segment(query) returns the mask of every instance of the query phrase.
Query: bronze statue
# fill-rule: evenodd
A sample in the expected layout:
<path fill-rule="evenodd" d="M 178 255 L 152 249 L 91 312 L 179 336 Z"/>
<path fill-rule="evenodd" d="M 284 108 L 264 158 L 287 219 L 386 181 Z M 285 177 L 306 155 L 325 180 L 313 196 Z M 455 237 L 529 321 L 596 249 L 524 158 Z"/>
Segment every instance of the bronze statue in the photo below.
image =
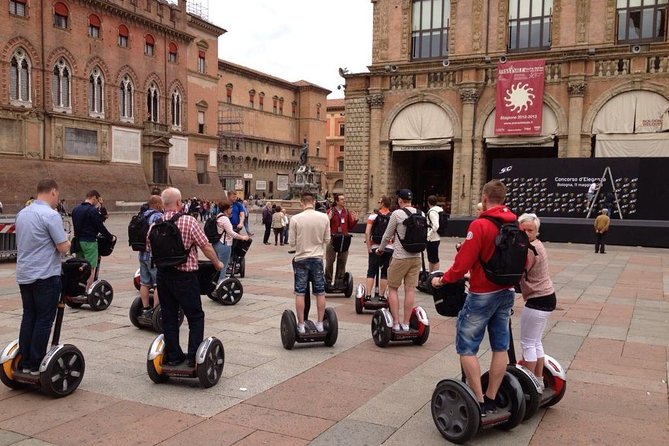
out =
<path fill-rule="evenodd" d="M 304 167 L 307 163 L 308 155 L 308 145 L 306 137 L 304 139 L 304 143 L 301 150 L 300 157 L 300 165 Z"/>

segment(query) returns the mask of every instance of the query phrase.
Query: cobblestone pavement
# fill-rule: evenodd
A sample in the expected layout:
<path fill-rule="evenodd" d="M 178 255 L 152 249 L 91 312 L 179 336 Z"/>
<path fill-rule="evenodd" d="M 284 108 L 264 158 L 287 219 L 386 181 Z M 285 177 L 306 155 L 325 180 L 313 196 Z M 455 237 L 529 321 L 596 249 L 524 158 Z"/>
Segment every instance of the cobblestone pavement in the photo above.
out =
<path fill-rule="evenodd" d="M 442 378 L 459 376 L 458 360 L 454 350 L 454 319 L 437 315 L 429 296 L 418 293 L 418 302 L 427 309 L 431 325 L 430 340 L 423 346 L 376 347 L 370 337 L 370 314 L 356 315 L 352 298 L 329 298 L 327 304 L 336 308 L 340 333 L 335 347 L 299 346 L 292 351 L 282 349 L 279 331 L 281 311 L 293 307 L 291 257 L 284 248 L 262 245 L 260 226 L 256 227 L 256 240 L 247 257 L 244 298 L 235 306 L 224 308 L 203 296 L 207 335 L 215 335 L 224 342 L 226 357 L 224 376 L 215 387 L 203 390 L 193 380 L 154 385 L 146 374 L 145 355 L 155 333 L 132 327 L 127 311 L 136 294 L 130 282 L 138 263 L 125 242 L 127 215 L 113 215 L 109 225 L 120 238 L 115 253 L 102 261 L 102 275 L 114 288 L 114 303 L 104 312 L 66 309 L 62 341 L 77 345 L 86 356 L 86 375 L 78 391 L 58 401 L 34 392 L 13 391 L 0 385 L 0 445 L 160 444 L 164 445 L 195 444 L 246 445 L 261 444 L 432 445 L 445 444 L 432 422 L 429 400 L 435 385 Z M 590 245 L 546 244 L 559 301 L 545 334 L 545 349 L 568 369 L 568 390 L 563 401 L 508 432 L 493 430 L 481 433 L 471 444 L 634 444 L 669 444 L 667 376 L 669 341 L 669 250 L 610 246 L 606 255 L 595 255 Z M 13 263 L 0 263 L 0 340 L 3 345 L 16 337 L 22 312 Z M 360 235 L 354 238 L 348 266 L 358 283 L 366 271 L 366 256 Z M 456 239 L 442 239 L 442 267 L 453 257 Z M 491 356 L 485 340 L 480 354 L 485 369 Z M 513 320 L 518 333 L 519 310 Z M 187 324 L 181 328 L 183 346 Z M 522 299 L 517 299 L 516 309 L 520 310 Z"/>

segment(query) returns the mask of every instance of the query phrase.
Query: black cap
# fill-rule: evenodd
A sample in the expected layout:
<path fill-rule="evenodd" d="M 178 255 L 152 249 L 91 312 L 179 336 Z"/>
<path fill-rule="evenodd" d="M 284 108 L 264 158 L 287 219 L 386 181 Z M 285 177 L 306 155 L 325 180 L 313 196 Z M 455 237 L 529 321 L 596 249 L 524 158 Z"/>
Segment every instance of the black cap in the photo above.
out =
<path fill-rule="evenodd" d="M 409 189 L 401 189 L 396 192 L 396 195 L 401 199 L 410 201 L 413 199 L 413 195 L 411 190 Z"/>

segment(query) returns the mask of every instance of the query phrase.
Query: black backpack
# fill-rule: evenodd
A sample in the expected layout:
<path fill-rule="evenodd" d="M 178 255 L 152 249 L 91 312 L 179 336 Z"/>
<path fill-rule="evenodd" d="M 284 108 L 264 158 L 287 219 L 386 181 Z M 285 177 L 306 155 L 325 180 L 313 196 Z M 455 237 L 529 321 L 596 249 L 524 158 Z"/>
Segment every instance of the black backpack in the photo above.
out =
<path fill-rule="evenodd" d="M 146 239 L 149 228 L 149 217 L 159 211 L 154 210 L 146 216 L 145 216 L 143 211 L 140 210 L 140 213 L 132 217 L 128 225 L 128 242 L 133 251 L 146 251 Z"/>
<path fill-rule="evenodd" d="M 447 231 L 446 231 L 448 224 L 448 214 L 446 214 L 443 210 L 439 212 L 438 213 L 438 219 L 439 225 L 437 231 L 438 235 L 443 237 L 447 235 Z M 431 228 L 431 221 L 428 217 L 428 224 Z M 430 211 L 428 211 L 428 215 Z"/>
<path fill-rule="evenodd" d="M 184 215 L 180 213 L 176 213 L 173 217 L 168 220 L 158 220 L 151 229 L 149 235 L 149 239 L 151 246 L 152 261 L 155 266 L 160 267 L 170 267 L 180 265 L 186 262 L 190 251 L 185 249 L 181 233 L 176 224 L 177 220 Z"/>
<path fill-rule="evenodd" d="M 218 228 L 217 221 L 218 223 L 218 218 L 221 214 L 216 216 L 212 216 L 207 219 L 204 226 L 204 232 L 207 237 L 208 241 L 212 244 L 219 242 L 223 234 L 218 233 Z"/>
<path fill-rule="evenodd" d="M 407 218 L 403 222 L 406 228 L 405 236 L 404 239 L 400 238 L 397 232 L 397 237 L 403 247 L 407 252 L 414 253 L 419 253 L 425 250 L 427 243 L 427 236 L 428 226 L 427 219 L 423 213 L 419 211 L 412 213 L 406 208 L 401 209 L 407 214 Z"/>
<path fill-rule="evenodd" d="M 488 262 L 484 262 L 479 255 L 479 259 L 482 265 L 487 279 L 495 284 L 513 286 L 519 283 L 525 271 L 528 250 L 532 250 L 536 254 L 534 247 L 530 244 L 527 234 L 520 229 L 517 221 L 510 223 L 503 223 L 499 220 L 495 218 L 487 216 L 481 217 L 492 222 L 499 228 L 499 233 L 495 239 L 495 249 L 492 256 Z"/>
<path fill-rule="evenodd" d="M 375 244 L 379 244 L 382 242 L 383 236 L 388 225 L 390 218 L 390 213 L 384 215 L 378 212 L 377 212 L 375 220 L 373 222 L 371 230 L 371 239 Z"/>

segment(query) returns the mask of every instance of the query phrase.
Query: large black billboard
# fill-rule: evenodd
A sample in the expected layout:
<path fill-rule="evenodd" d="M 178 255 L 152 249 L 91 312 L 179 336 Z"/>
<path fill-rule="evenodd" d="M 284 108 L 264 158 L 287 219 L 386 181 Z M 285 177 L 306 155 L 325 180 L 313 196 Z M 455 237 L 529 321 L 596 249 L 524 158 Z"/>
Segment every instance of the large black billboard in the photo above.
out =
<path fill-rule="evenodd" d="M 619 218 L 609 175 L 606 169 L 610 169 L 623 218 L 642 220 L 669 220 L 669 207 L 666 200 L 669 195 L 669 158 L 568 158 L 550 159 L 546 158 L 516 159 L 494 159 L 493 164 L 493 177 L 501 179 L 508 188 L 506 203 L 515 213 L 533 212 L 540 216 L 581 218 L 587 216 L 588 204 L 587 192 L 594 180 L 604 178 L 592 215 L 596 216 L 600 209 L 608 207 L 613 218 Z"/>

